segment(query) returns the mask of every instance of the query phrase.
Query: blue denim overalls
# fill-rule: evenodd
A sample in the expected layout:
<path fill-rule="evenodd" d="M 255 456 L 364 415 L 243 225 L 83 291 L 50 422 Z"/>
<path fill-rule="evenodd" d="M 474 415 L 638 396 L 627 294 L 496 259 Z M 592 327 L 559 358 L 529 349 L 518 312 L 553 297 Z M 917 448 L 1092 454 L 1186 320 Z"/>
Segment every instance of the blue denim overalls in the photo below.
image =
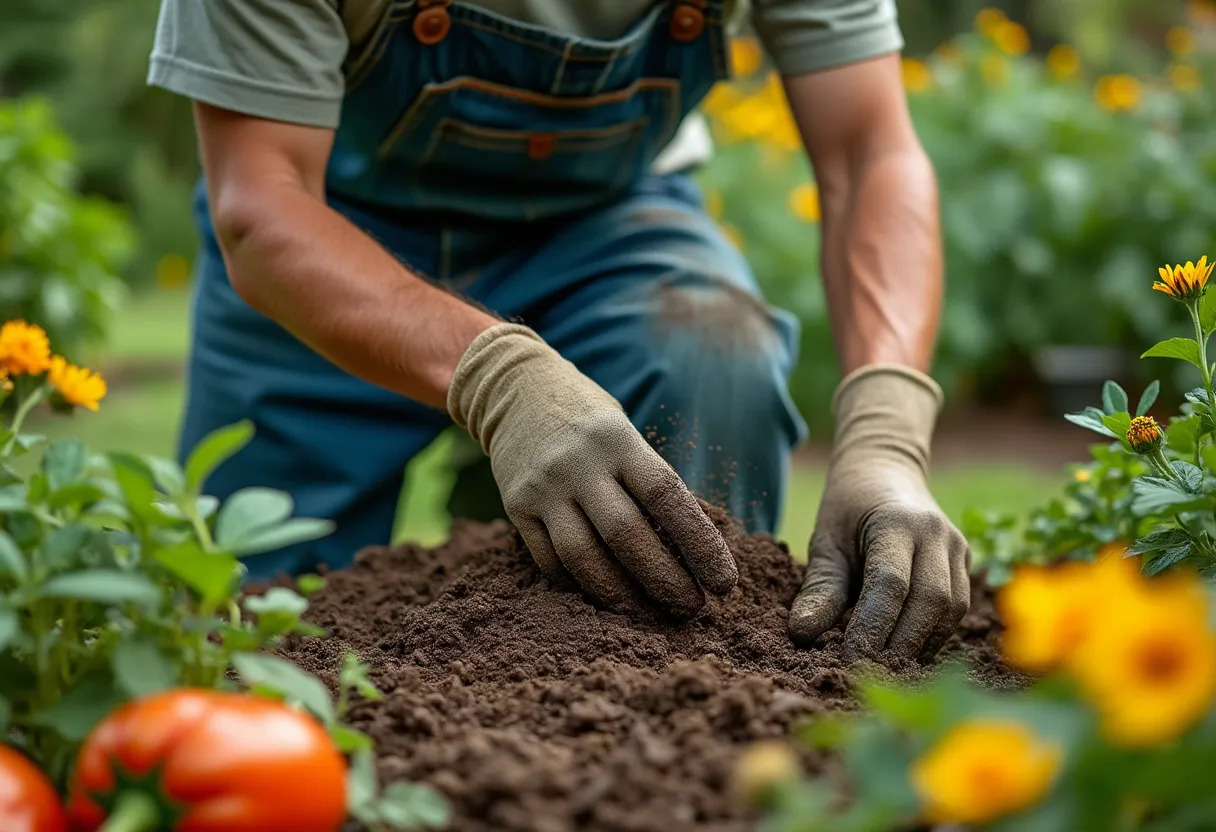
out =
<path fill-rule="evenodd" d="M 327 201 L 418 273 L 508 318 L 525 322 L 620 401 L 634 422 L 697 493 L 730 509 L 756 531 L 775 529 L 791 451 L 806 431 L 786 392 L 797 343 L 796 320 L 763 304 L 746 263 L 705 214 L 697 187 L 686 174 L 652 175 L 651 163 L 713 83 L 728 76 L 722 0 L 666 0 L 657 4 L 621 38 L 607 42 L 571 37 L 448 0 L 393 0 L 371 37 L 347 59 L 347 93 L 327 175 Z M 251 484 L 292 492 L 299 514 L 336 519 L 338 532 L 323 540 L 259 556 L 248 562 L 254 577 L 348 564 L 357 548 L 390 540 L 405 464 L 450 423 L 446 414 L 377 388 L 339 370 L 246 304 L 231 289 L 200 187 L 195 206 L 203 242 L 193 310 L 194 334 L 181 448 L 183 456 L 207 431 L 249 416 L 258 426 L 254 442 L 211 477 L 207 491 L 221 497 Z"/>

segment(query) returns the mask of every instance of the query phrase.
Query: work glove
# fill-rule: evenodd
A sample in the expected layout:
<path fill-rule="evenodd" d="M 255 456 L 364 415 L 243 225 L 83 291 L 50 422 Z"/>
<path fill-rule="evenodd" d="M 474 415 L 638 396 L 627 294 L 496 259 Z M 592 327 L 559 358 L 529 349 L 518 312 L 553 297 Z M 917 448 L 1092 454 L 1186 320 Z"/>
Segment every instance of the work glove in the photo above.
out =
<path fill-rule="evenodd" d="M 792 606 L 789 627 L 792 640 L 808 646 L 837 622 L 850 599 L 861 591 L 844 634 L 845 659 L 929 658 L 938 651 L 970 607 L 969 548 L 961 533 L 951 524 L 932 497 L 926 485 L 931 437 L 942 399 L 940 388 L 925 374 L 896 365 L 872 365 L 852 373 L 841 382 L 833 399 L 836 433 L 825 488 L 809 550 L 809 560 L 804 583 Z"/>
<path fill-rule="evenodd" d="M 540 568 L 554 579 L 568 573 L 593 597 L 610 608 L 626 609 L 635 602 L 634 579 L 654 602 L 678 615 L 692 615 L 705 604 L 704 590 L 723 596 L 737 583 L 737 567 L 726 542 L 675 471 L 646 443 L 615 399 L 579 371 L 527 327 L 506 323 L 493 326 L 475 338 L 458 364 L 446 401 L 450 414 L 486 451 L 506 510 Z M 663 531 L 676 551 L 666 549 L 650 521 Z"/>

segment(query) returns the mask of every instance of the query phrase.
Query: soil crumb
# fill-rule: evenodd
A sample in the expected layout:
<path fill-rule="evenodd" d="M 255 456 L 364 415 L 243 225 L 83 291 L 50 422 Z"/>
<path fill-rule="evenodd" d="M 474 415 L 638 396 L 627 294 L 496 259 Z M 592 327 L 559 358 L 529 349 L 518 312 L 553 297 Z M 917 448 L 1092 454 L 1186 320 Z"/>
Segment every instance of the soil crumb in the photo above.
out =
<path fill-rule="evenodd" d="M 434 550 L 410 546 L 369 548 L 359 553 L 352 569 L 329 573 L 327 588 L 314 596 L 309 618 L 329 632 L 327 639 L 295 638 L 282 652 L 333 685 L 342 654 L 352 649 L 371 665 L 384 699 L 355 705 L 351 722 L 377 739 L 381 775 L 431 783 L 452 801 L 457 832 L 683 832 L 740 832 L 756 826 L 730 798 L 729 779 L 739 752 L 754 740 L 785 736 L 798 722 L 826 710 L 852 707 L 849 677 L 838 655 L 841 631 L 827 633 L 820 649 L 796 650 L 785 633 L 788 608 L 801 582 L 803 567 L 792 560 L 786 547 L 766 536 L 747 536 L 720 511 L 709 509 L 740 564 L 740 583 L 727 598 L 712 600 L 695 619 L 677 622 L 643 610 L 625 616 L 593 607 L 572 587 L 553 585 L 541 575 L 509 525 L 457 523 L 447 544 Z M 976 584 L 971 612 L 946 652 L 969 658 L 981 679 L 996 686 L 1018 682 L 1000 663 L 996 643 L 998 623 L 989 597 Z M 808 771 L 830 763 L 805 751 Z"/>

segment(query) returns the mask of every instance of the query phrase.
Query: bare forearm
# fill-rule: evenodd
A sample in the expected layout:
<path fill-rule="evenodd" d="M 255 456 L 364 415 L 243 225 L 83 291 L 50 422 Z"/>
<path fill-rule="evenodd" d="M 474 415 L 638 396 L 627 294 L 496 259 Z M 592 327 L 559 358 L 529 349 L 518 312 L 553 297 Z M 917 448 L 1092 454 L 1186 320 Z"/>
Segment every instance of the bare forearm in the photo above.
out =
<path fill-rule="evenodd" d="M 454 369 L 473 338 L 497 320 L 413 274 L 382 247 L 318 198 L 288 182 L 278 187 L 261 189 L 257 201 L 244 201 L 239 208 L 217 213 L 217 225 L 227 266 L 235 288 L 255 309 L 270 317 L 341 368 L 372 383 L 433 406 L 443 407 Z"/>
<path fill-rule="evenodd" d="M 841 181 L 835 192 L 824 193 L 822 268 L 838 354 L 843 374 L 868 364 L 890 361 L 927 371 L 938 326 L 942 293 L 942 259 L 936 182 L 932 167 L 917 144 L 856 161 L 854 170 Z"/>

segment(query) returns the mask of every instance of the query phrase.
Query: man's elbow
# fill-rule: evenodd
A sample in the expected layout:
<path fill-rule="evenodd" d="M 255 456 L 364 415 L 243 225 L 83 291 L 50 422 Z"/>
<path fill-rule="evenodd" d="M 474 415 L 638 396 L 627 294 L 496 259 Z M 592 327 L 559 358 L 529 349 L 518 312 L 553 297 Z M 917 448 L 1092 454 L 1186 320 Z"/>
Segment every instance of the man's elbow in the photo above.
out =
<path fill-rule="evenodd" d="M 216 238 L 225 260 L 230 284 L 239 297 L 257 311 L 266 314 L 267 289 L 263 276 L 268 272 L 261 264 L 270 254 L 271 241 L 277 236 L 275 214 L 257 201 L 242 195 L 220 196 L 213 200 L 212 219 Z"/>

